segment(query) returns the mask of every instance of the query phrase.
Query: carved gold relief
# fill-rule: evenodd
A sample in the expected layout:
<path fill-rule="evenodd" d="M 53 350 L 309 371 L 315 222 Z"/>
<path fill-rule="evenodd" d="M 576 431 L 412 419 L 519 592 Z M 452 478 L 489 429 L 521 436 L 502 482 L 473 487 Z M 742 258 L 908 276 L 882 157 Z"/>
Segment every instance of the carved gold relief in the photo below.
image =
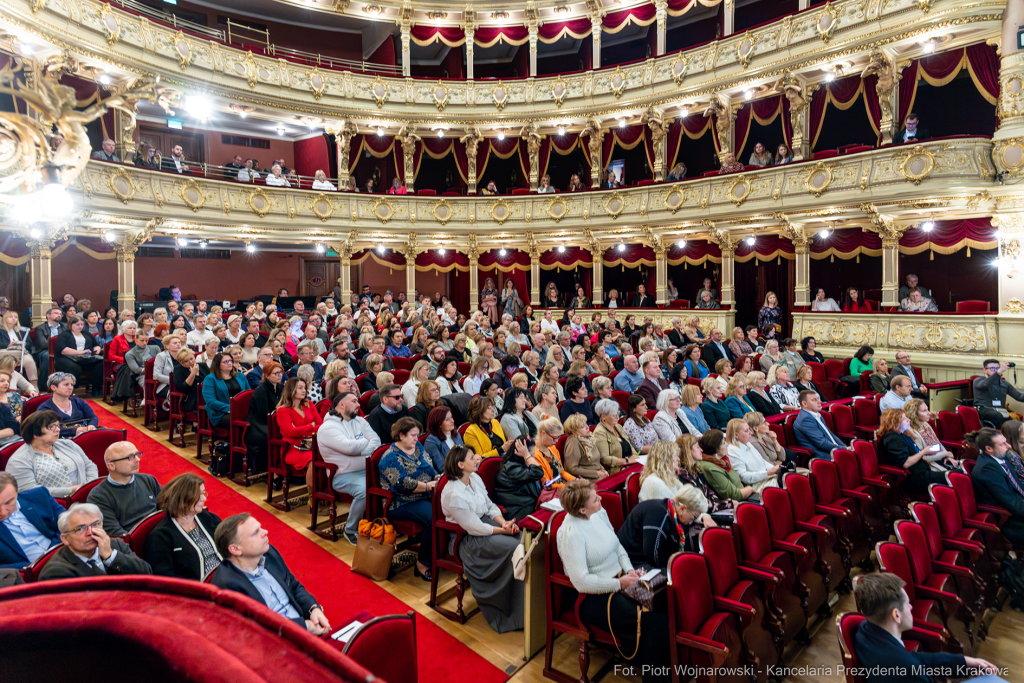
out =
<path fill-rule="evenodd" d="M 751 60 L 755 50 L 755 40 L 749 30 L 744 35 L 737 44 L 737 54 L 743 67 L 746 68 Z"/>
<path fill-rule="evenodd" d="M 611 88 L 616 98 L 620 98 L 625 88 L 627 80 L 620 66 L 617 66 L 615 73 L 611 76 L 610 83 Z"/>
<path fill-rule="evenodd" d="M 606 197 L 604 202 L 603 207 L 607 214 L 613 218 L 617 218 L 626 207 L 625 197 L 616 190 Z"/>
<path fill-rule="evenodd" d="M 500 225 L 502 224 L 511 217 L 512 207 L 506 199 L 502 198 L 493 202 L 489 208 L 489 213 L 492 219 Z"/>
<path fill-rule="evenodd" d="M 319 218 L 322 222 L 326 222 L 333 214 L 334 210 L 334 206 L 331 200 L 325 193 L 321 192 L 310 199 L 309 205 L 310 211 Z"/>
<path fill-rule="evenodd" d="M 381 77 L 378 73 L 370 88 L 371 95 L 373 96 L 377 107 L 381 108 L 388 95 L 388 90 Z"/>
<path fill-rule="evenodd" d="M 821 196 L 827 189 L 834 179 L 834 175 L 832 169 L 832 165 L 819 161 L 812 167 L 807 172 L 805 177 L 804 184 L 808 191 L 817 198 Z"/>
<path fill-rule="evenodd" d="M 432 204 L 431 213 L 438 222 L 444 227 L 450 219 L 451 220 L 454 214 L 453 207 L 446 199 L 442 198 Z"/>
<path fill-rule="evenodd" d="M 265 190 L 260 188 L 248 193 L 247 200 L 248 204 L 253 212 L 261 218 L 266 216 L 270 211 L 272 207 L 271 201 Z"/>
<path fill-rule="evenodd" d="M 734 203 L 738 207 L 744 202 L 751 191 L 751 184 L 745 175 L 738 175 L 733 177 L 728 181 L 724 185 L 728 199 Z"/>
<path fill-rule="evenodd" d="M 509 94 L 508 87 L 504 85 L 500 79 L 492 91 L 492 96 L 494 104 L 499 112 L 503 110 L 508 100 Z"/>
<path fill-rule="evenodd" d="M 442 80 L 439 78 L 437 83 L 432 90 L 432 92 L 438 112 L 443 112 L 449 100 L 450 95 L 450 91 L 448 86 L 444 84 Z"/>
<path fill-rule="evenodd" d="M 312 91 L 315 100 L 319 100 L 323 94 L 327 84 L 324 75 L 320 73 L 318 66 L 314 66 L 313 70 L 309 74 L 308 78 L 310 87 Z"/>
<path fill-rule="evenodd" d="M 917 186 L 923 180 L 927 178 L 937 166 L 936 158 L 930 149 L 921 145 L 915 145 L 910 151 L 901 153 L 896 156 L 899 172 L 908 180 Z"/>
<path fill-rule="evenodd" d="M 838 19 L 838 14 L 833 8 L 831 2 L 827 2 L 815 25 L 815 28 L 821 40 L 827 44 L 831 38 L 835 30 Z"/>
<path fill-rule="evenodd" d="M 686 199 L 686 193 L 683 187 L 677 186 L 667 192 L 664 199 L 664 206 L 674 215 L 683 205 Z"/>
<path fill-rule="evenodd" d="M 391 201 L 386 197 L 378 197 L 373 204 L 371 210 L 375 217 L 384 225 L 395 216 L 395 208 Z"/>
<path fill-rule="evenodd" d="M 108 45 L 112 45 L 119 40 L 121 32 L 121 26 L 117 17 L 108 4 L 102 3 L 99 11 L 101 26 Z"/>
<path fill-rule="evenodd" d="M 205 204 L 206 198 L 202 188 L 196 180 L 191 178 L 182 182 L 179 186 L 178 193 L 184 203 L 194 212 L 198 212 L 201 207 Z"/>
<path fill-rule="evenodd" d="M 1024 314 L 1024 302 L 1017 298 L 1010 298 L 1007 302 L 1004 310 L 1008 313 L 1017 315 Z"/>
<path fill-rule="evenodd" d="M 194 55 L 193 45 L 188 41 L 182 31 L 179 30 L 173 37 L 173 43 L 175 54 L 178 60 L 180 68 L 184 71 L 192 62 Z"/>
<path fill-rule="evenodd" d="M 561 75 L 559 73 L 551 87 L 552 96 L 555 102 L 556 106 L 560 107 L 564 101 L 566 96 L 568 93 L 568 89 Z"/>
<path fill-rule="evenodd" d="M 1018 137 L 999 139 L 994 143 L 993 158 L 1000 170 L 1005 171 L 1012 177 L 1019 175 L 1024 164 L 1024 138 Z"/>
<path fill-rule="evenodd" d="M 123 168 L 116 168 L 110 174 L 108 180 L 109 186 L 116 197 L 124 204 L 128 204 L 135 195 L 137 190 L 136 184 L 130 174 Z"/>
<path fill-rule="evenodd" d="M 671 71 L 674 81 L 677 86 L 680 86 L 687 73 L 689 65 L 689 61 L 681 51 L 671 65 Z"/>
<path fill-rule="evenodd" d="M 564 200 L 556 196 L 547 203 L 546 210 L 551 219 L 553 219 L 557 224 L 561 219 L 565 217 L 568 211 L 568 205 Z"/>

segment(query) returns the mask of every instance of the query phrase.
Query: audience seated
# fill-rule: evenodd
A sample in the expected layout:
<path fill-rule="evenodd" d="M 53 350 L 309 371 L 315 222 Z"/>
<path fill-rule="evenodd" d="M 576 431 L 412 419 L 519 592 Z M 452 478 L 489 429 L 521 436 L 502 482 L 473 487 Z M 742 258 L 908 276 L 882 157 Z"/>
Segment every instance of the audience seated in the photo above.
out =
<path fill-rule="evenodd" d="M 445 457 L 450 449 L 457 445 L 464 445 L 463 437 L 455 430 L 455 421 L 450 408 L 446 406 L 440 405 L 433 408 L 429 413 L 426 424 L 427 437 L 424 443 L 424 447 L 436 471 L 443 471 Z"/>
<path fill-rule="evenodd" d="M 49 559 L 40 573 L 39 580 L 45 580 L 110 575 L 151 574 L 152 570 L 149 564 L 137 556 L 126 543 L 120 539 L 110 537 L 103 529 L 103 515 L 97 506 L 89 503 L 75 503 L 58 517 L 57 523 L 64 546 Z"/>
<path fill-rule="evenodd" d="M 755 411 L 754 407 L 746 398 L 747 389 L 745 376 L 737 375 L 729 380 L 725 390 L 725 404 L 732 419 L 741 418 L 745 414 Z"/>
<path fill-rule="evenodd" d="M 704 393 L 704 398 L 699 407 L 710 429 L 725 430 L 731 416 L 730 411 L 724 400 L 724 389 L 717 379 L 709 376 L 701 382 L 701 388 Z"/>
<path fill-rule="evenodd" d="M 587 397 L 587 388 L 583 377 L 579 376 L 569 377 L 565 385 L 566 399 L 560 410 L 560 419 L 564 422 L 572 415 L 579 414 L 583 416 L 589 426 L 596 426 L 597 420 L 593 412 L 591 403 Z M 638 390 L 638 394 L 643 395 L 642 391 Z M 664 382 L 658 377 L 657 381 Z"/>
<path fill-rule="evenodd" d="M 103 514 L 105 532 L 111 536 L 124 536 L 141 520 L 156 510 L 161 487 L 154 475 L 139 473 L 142 454 L 130 441 L 120 441 L 108 446 L 103 457 L 108 470 L 108 476 L 89 492 L 87 501 L 97 506 Z"/>
<path fill-rule="evenodd" d="M 1002 533 L 1015 548 L 1024 547 L 1024 467 L 1019 456 L 1010 448 L 1005 436 L 991 427 L 967 434 L 967 439 L 978 451 L 977 462 L 970 474 L 978 504 L 996 506 L 1009 512 L 1010 518 L 1000 526 Z"/>
<path fill-rule="evenodd" d="M 150 565 L 155 575 L 174 577 L 183 579 L 202 580 L 217 568 L 225 558 L 215 541 L 217 527 L 222 523 L 220 518 L 205 508 L 208 495 L 202 477 L 193 473 L 183 473 L 173 478 L 160 493 L 157 499 L 157 506 L 166 514 L 147 536 L 142 555 Z"/>
<path fill-rule="evenodd" d="M 904 121 L 904 125 L 893 138 L 893 143 L 916 142 L 927 140 L 930 136 L 927 130 L 919 128 L 919 116 L 915 113 L 911 112 L 906 117 Z"/>
<path fill-rule="evenodd" d="M 330 631 L 330 625 L 321 607 L 289 570 L 277 549 L 270 545 L 268 533 L 256 519 L 246 512 L 226 518 L 218 524 L 214 537 L 217 551 L 223 559 L 214 572 L 211 582 L 218 587 L 239 592 L 259 602 L 318 636 Z"/>
<path fill-rule="evenodd" d="M 91 387 L 93 397 L 99 396 L 101 392 L 103 367 L 102 348 L 92 335 L 85 331 L 85 321 L 77 316 L 68 316 L 67 326 L 57 337 L 54 349 L 56 357 L 54 367 L 56 371 L 72 375 L 76 381 L 80 378 Z"/>
<path fill-rule="evenodd" d="M 798 400 L 801 409 L 793 423 L 793 430 L 797 446 L 808 449 L 812 451 L 812 457 L 820 457 L 831 461 L 833 452 L 838 448 L 848 448 L 846 444 L 827 427 L 820 415 L 821 409 L 821 398 L 816 392 L 804 391 L 799 393 Z"/>
<path fill-rule="evenodd" d="M 984 660 L 959 654 L 908 650 L 901 638 L 901 634 L 914 628 L 915 621 L 911 603 L 904 588 L 905 582 L 893 573 L 871 573 L 858 576 L 854 586 L 857 607 L 866 619 L 859 627 L 854 635 L 854 652 L 860 667 L 866 672 L 865 683 L 903 683 L 909 681 L 920 683 L 933 683 L 935 677 L 965 678 L 976 671 L 985 674 L 995 674 L 998 668 Z"/>
<path fill-rule="evenodd" d="M 911 392 L 910 380 L 906 376 L 896 375 L 891 378 L 889 391 L 883 396 L 879 402 L 879 410 L 883 411 L 891 409 L 902 411 L 904 404 L 909 400 Z"/>
<path fill-rule="evenodd" d="M 929 485 L 946 483 L 943 473 L 932 470 L 924 459 L 927 452 L 919 449 L 917 445 L 907 432 L 910 428 L 910 422 L 901 408 L 887 408 L 881 414 L 877 435 L 879 460 L 882 464 L 906 470 L 907 476 L 900 486 L 911 496 L 925 496 Z"/>
<path fill-rule="evenodd" d="M 468 407 L 467 416 L 469 425 L 464 434 L 465 445 L 484 458 L 500 456 L 512 448 L 514 442 L 507 438 L 497 418 L 497 413 L 493 399 L 486 394 L 472 397 Z"/>
<path fill-rule="evenodd" d="M 799 409 L 799 389 L 790 381 L 791 377 L 789 368 L 786 364 L 771 365 L 767 375 L 768 392 L 774 401 L 783 411 L 793 411 Z"/>
<path fill-rule="evenodd" d="M 733 153 L 729 152 L 725 154 L 718 173 L 725 174 L 744 171 L 744 165 L 736 161 Z"/>
<path fill-rule="evenodd" d="M 61 423 L 60 434 L 61 438 L 73 438 L 82 433 L 95 430 L 98 425 L 98 418 L 93 410 L 86 401 L 73 395 L 76 379 L 71 373 L 55 372 L 47 377 L 47 387 L 52 392 L 50 397 L 38 406 L 37 410 L 52 411 L 58 415 Z"/>
<path fill-rule="evenodd" d="M 732 468 L 738 475 L 742 484 L 753 487 L 755 493 L 761 493 L 765 488 L 778 487 L 777 475 L 781 465 L 768 463 L 753 445 L 753 433 L 745 419 L 734 418 L 729 421 L 726 435 L 727 451 Z"/>
<path fill-rule="evenodd" d="M 938 312 L 938 308 L 935 302 L 930 298 L 923 296 L 922 292 L 918 288 L 914 287 L 909 290 L 906 298 L 901 299 L 900 304 L 900 310 L 906 312 Z"/>
<path fill-rule="evenodd" d="M 708 512 L 718 512 L 730 510 L 736 505 L 736 501 L 726 498 L 721 498 L 711 487 L 698 466 L 704 457 L 699 439 L 689 434 L 684 434 L 677 439 L 676 443 L 679 458 L 678 479 L 685 485 L 691 485 L 701 491 L 708 503 Z"/>
<path fill-rule="evenodd" d="M 669 388 L 669 383 L 661 377 L 661 369 L 658 358 L 653 355 L 643 358 L 642 369 L 644 379 L 637 388 L 635 393 L 644 398 L 649 406 L 655 405 L 661 392 Z"/>
<path fill-rule="evenodd" d="M 202 387 L 205 409 L 211 426 L 221 429 L 228 429 L 230 421 L 230 399 L 243 390 L 242 382 L 247 387 L 248 383 L 240 377 L 234 368 L 233 361 L 229 353 L 218 353 L 214 357 L 210 374 L 203 380 Z"/>
<path fill-rule="evenodd" d="M 794 462 L 795 454 L 781 445 L 774 431 L 771 430 L 765 416 L 759 412 L 746 413 L 743 418 L 751 430 L 752 438 L 750 443 L 769 466 L 777 464 L 782 465 Z"/>
<path fill-rule="evenodd" d="M 599 423 L 592 433 L 593 443 L 603 467 L 612 474 L 618 472 L 621 468 L 636 462 L 637 452 L 618 422 L 619 416 L 619 405 L 611 399 L 599 399 L 594 406 L 594 412 L 598 418 Z"/>
<path fill-rule="evenodd" d="M 861 299 L 859 289 L 850 286 L 845 292 L 843 312 L 871 312 L 872 308 L 869 301 Z"/>
<path fill-rule="evenodd" d="M 392 427 L 391 447 L 379 462 L 379 473 L 382 486 L 394 496 L 387 513 L 388 518 L 413 522 L 423 526 L 415 574 L 428 581 L 431 577 L 430 568 L 432 560 L 431 497 L 441 475 L 437 472 L 418 439 L 421 430 L 419 424 L 410 417 L 402 417 L 396 421 Z"/>
<path fill-rule="evenodd" d="M 641 502 L 652 500 L 664 500 L 673 497 L 684 484 L 679 480 L 680 462 L 679 448 L 675 440 L 659 440 L 652 447 L 640 475 L 640 487 L 638 499 Z"/>
<path fill-rule="evenodd" d="M 563 424 L 564 432 L 568 437 L 564 445 L 565 450 L 562 455 L 565 469 L 576 478 L 581 478 L 593 481 L 606 477 L 608 473 L 601 464 L 600 455 L 594 447 L 593 436 L 587 424 L 586 419 L 582 414 L 576 413 L 568 417 Z"/>
<path fill-rule="evenodd" d="M 5 469 L 16 478 L 19 490 L 24 492 L 37 487 L 45 487 L 54 498 L 67 498 L 84 485 L 98 477 L 98 469 L 79 446 L 69 439 L 60 439 L 60 416 L 51 410 L 42 409 L 34 412 L 21 422 L 21 436 L 25 443 L 12 455 Z"/>
<path fill-rule="evenodd" d="M 657 412 L 651 423 L 659 440 L 675 441 L 682 434 L 689 433 L 699 437 L 702 433 L 690 420 L 687 414 L 683 411 L 680 396 L 674 389 L 664 389 L 658 395 L 656 405 Z"/>
<path fill-rule="evenodd" d="M 559 499 L 567 514 L 557 534 L 556 546 L 567 575 L 582 599 L 577 608 L 577 613 L 584 624 L 614 633 L 623 652 L 634 653 L 633 665 L 641 668 L 643 683 L 661 681 L 664 677 L 656 673 L 659 667 L 667 667 L 669 659 L 668 615 L 658 611 L 641 611 L 622 591 L 636 583 L 641 575 L 633 567 L 628 555 L 617 537 L 592 483 L 583 479 L 571 482 L 561 489 Z"/>
<path fill-rule="evenodd" d="M 533 447 L 533 440 L 521 435 L 510 442 L 514 445 L 503 453 L 494 486 L 494 501 L 505 510 L 505 516 L 517 523 L 536 510 L 544 476 L 544 470 L 540 465 Z M 475 458 L 481 457 L 474 454 Z"/>
<path fill-rule="evenodd" d="M 708 502 L 700 490 L 691 485 L 681 485 L 669 498 L 652 498 L 644 500 L 633 508 L 616 536 L 632 562 L 635 566 L 665 569 L 672 555 L 680 550 L 699 552 L 699 534 L 706 527 L 717 526 L 708 514 Z"/>
<path fill-rule="evenodd" d="M 814 300 L 812 300 L 810 310 L 818 312 L 839 312 L 841 309 L 835 300 L 827 296 L 826 292 L 824 288 L 817 288 Z"/>
<path fill-rule="evenodd" d="M 696 464 L 696 468 L 719 498 L 726 500 L 743 501 L 755 492 L 752 486 L 743 484 L 737 471 L 733 468 L 728 456 L 728 445 L 725 434 L 720 430 L 712 429 L 702 435 L 698 441 L 702 457 Z"/>
<path fill-rule="evenodd" d="M 322 424 L 322 420 L 314 402 L 310 399 L 306 380 L 299 378 L 291 378 L 285 383 L 278 407 L 274 414 L 282 438 L 289 446 L 282 457 L 291 469 L 304 472 L 308 491 L 313 491 L 313 471 L 310 465 L 312 458 L 312 436 Z"/>
<path fill-rule="evenodd" d="M 17 479 L 10 472 L 0 472 L 0 568 L 20 569 L 34 562 L 51 548 L 61 543 L 57 522 L 64 509 L 44 488 L 40 487 L 19 493 Z"/>
<path fill-rule="evenodd" d="M 380 403 L 377 407 L 373 408 L 366 419 L 383 444 L 393 443 L 392 428 L 402 417 L 411 417 L 410 413 L 403 403 L 401 389 L 397 384 L 390 383 L 382 384 L 379 379 L 377 384 L 382 386 L 377 393 Z"/>

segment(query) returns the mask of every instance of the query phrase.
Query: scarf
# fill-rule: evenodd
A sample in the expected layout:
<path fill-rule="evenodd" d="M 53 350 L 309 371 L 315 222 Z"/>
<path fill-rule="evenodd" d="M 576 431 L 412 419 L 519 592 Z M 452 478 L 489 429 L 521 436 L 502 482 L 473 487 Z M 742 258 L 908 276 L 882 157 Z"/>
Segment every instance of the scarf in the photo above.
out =
<path fill-rule="evenodd" d="M 666 501 L 669 516 L 678 533 L 679 550 L 685 550 L 685 540 L 687 536 L 686 530 L 677 517 L 672 498 Z"/>
<path fill-rule="evenodd" d="M 704 460 L 722 468 L 727 472 L 731 471 L 731 462 L 728 456 L 721 456 L 704 454 Z"/>
<path fill-rule="evenodd" d="M 588 458 L 592 458 L 594 451 L 594 445 L 592 433 L 586 428 L 584 436 L 576 436 Z"/>

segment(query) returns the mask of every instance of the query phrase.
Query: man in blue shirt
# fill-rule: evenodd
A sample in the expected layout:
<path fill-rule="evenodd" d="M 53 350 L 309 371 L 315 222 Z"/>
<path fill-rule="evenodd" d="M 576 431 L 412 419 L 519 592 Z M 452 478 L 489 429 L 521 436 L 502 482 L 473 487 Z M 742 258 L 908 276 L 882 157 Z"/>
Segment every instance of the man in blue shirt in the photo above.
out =
<path fill-rule="evenodd" d="M 893 376 L 890 382 L 890 390 L 880 399 L 879 406 L 879 410 L 882 411 L 893 408 L 902 410 L 904 405 L 909 399 L 912 392 L 912 384 L 908 377 L 901 375 Z"/>
<path fill-rule="evenodd" d="M 976 669 L 985 674 L 997 673 L 996 666 L 986 660 L 955 654 L 916 652 L 907 652 L 900 634 L 913 628 L 913 615 L 910 601 L 904 588 L 905 582 L 894 574 L 884 573 L 861 574 L 856 583 L 855 592 L 857 604 L 866 619 L 854 633 L 854 651 L 867 683 L 931 683 L 934 675 L 949 678 L 963 678 L 970 675 L 969 669 Z"/>
<path fill-rule="evenodd" d="M 20 569 L 32 563 L 51 548 L 61 543 L 57 520 L 64 508 L 57 503 L 44 486 L 26 491 L 19 497 L 16 479 L 10 473 L 0 472 L 0 568 Z"/>
<path fill-rule="evenodd" d="M 640 368 L 639 363 L 635 355 L 630 354 L 624 357 L 624 369 L 617 374 L 614 381 L 613 386 L 615 390 L 634 393 L 643 381 L 644 377 L 639 371 Z"/>
<path fill-rule="evenodd" d="M 246 512 L 222 520 L 214 534 L 214 541 L 224 560 L 215 571 L 210 582 L 219 587 L 240 592 L 265 605 L 275 612 L 305 628 L 314 635 L 321 635 L 331 630 L 322 608 L 288 569 L 279 552 L 269 544 L 269 534 L 254 517 Z"/>

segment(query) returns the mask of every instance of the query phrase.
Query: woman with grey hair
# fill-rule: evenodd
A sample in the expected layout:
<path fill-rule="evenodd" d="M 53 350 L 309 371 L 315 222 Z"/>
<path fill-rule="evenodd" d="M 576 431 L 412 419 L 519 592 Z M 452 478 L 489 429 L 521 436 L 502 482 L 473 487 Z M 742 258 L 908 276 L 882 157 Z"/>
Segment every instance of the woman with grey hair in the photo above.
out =
<path fill-rule="evenodd" d="M 319 383 L 315 382 L 315 371 L 312 365 L 300 365 L 296 371 L 296 376 L 305 381 L 308 391 L 307 399 L 314 405 L 320 402 L 323 398 L 323 392 Z"/>
<path fill-rule="evenodd" d="M 12 455 L 5 470 L 17 479 L 19 490 L 23 491 L 44 486 L 54 498 L 65 498 L 70 496 L 82 486 L 99 477 L 97 466 L 73 440 L 60 438 L 60 416 L 52 410 L 39 409 L 23 420 L 20 434 L 26 443 Z"/>
<path fill-rule="evenodd" d="M 666 568 L 671 555 L 681 550 L 699 552 L 698 536 L 705 526 L 717 526 L 708 515 L 708 501 L 700 490 L 689 484 L 682 486 L 668 502 L 664 498 L 647 500 L 634 507 L 616 535 L 633 565 Z"/>
<path fill-rule="evenodd" d="M 599 421 L 592 434 L 594 447 L 604 468 L 612 474 L 616 473 L 621 468 L 637 461 L 637 452 L 618 423 L 619 407 L 616 401 L 609 399 L 599 399 L 594 406 L 594 412 Z"/>
<path fill-rule="evenodd" d="M 703 433 L 693 425 L 682 410 L 681 398 L 678 392 L 671 389 L 665 389 L 658 393 L 656 405 L 658 412 L 651 422 L 660 440 L 674 441 L 685 432 L 699 438 Z"/>
<path fill-rule="evenodd" d="M 55 372 L 47 378 L 47 388 L 52 392 L 52 396 L 41 404 L 36 410 L 52 411 L 57 415 L 61 423 L 60 437 L 71 439 L 82 433 L 95 430 L 98 425 L 98 419 L 93 410 L 86 401 L 73 395 L 76 379 L 71 373 Z"/>

